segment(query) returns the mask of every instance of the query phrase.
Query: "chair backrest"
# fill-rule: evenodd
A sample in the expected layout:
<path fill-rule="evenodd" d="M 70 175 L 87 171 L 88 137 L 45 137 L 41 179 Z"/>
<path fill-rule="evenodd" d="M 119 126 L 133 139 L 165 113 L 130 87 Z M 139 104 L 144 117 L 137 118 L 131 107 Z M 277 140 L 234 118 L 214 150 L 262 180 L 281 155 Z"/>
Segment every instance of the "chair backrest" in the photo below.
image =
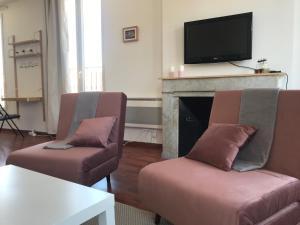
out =
<path fill-rule="evenodd" d="M 270 157 L 265 169 L 295 177 L 300 179 L 300 133 L 298 129 L 300 128 L 300 91 L 281 91 L 279 96 L 276 126 L 274 133 L 274 138 Z M 210 123 L 239 123 L 239 117 L 240 103 L 242 91 L 226 91 L 224 92 L 217 92 L 215 95 L 213 106 L 210 119 Z"/>
<path fill-rule="evenodd" d="M 124 136 L 125 120 L 126 107 L 127 99 L 126 94 L 121 93 L 100 92 L 99 103 L 96 112 L 96 117 L 100 117 L 113 116 L 117 118 L 117 122 L 113 128 L 111 135 L 111 142 L 117 143 L 118 147 L 119 157 L 121 157 L 122 153 L 123 140 Z M 57 133 L 57 139 L 61 140 L 66 138 L 68 136 L 68 132 L 72 122 L 73 115 L 75 110 L 77 99 L 79 95 L 78 93 L 73 93 L 71 94 L 66 94 L 62 95 L 61 100 L 59 118 Z"/>

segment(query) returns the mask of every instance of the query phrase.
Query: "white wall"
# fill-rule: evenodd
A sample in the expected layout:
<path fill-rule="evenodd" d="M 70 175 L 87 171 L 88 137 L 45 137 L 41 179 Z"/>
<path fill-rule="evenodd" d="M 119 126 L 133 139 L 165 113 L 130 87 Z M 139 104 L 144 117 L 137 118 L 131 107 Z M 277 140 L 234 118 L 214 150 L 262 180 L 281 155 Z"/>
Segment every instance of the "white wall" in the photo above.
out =
<path fill-rule="evenodd" d="M 163 0 L 163 71 L 166 76 L 171 65 L 179 65 L 184 63 L 183 53 L 184 49 L 183 45 L 184 41 L 183 30 L 184 22 L 247 12 L 254 12 L 253 31 L 253 59 L 251 60 L 240 62 L 241 65 L 245 65 L 255 67 L 257 59 L 262 58 L 268 58 L 271 69 L 284 71 L 291 75 L 292 73 L 292 66 L 294 23 L 294 2 L 298 0 L 253 0 L 249 1 L 233 0 L 175 0 Z M 186 75 L 194 76 L 209 75 L 231 74 L 236 73 L 247 73 L 247 70 L 237 68 L 225 63 L 207 64 L 186 66 Z"/>
<path fill-rule="evenodd" d="M 126 93 L 128 97 L 156 97 L 161 96 L 161 89 L 160 82 L 162 62 L 161 58 L 162 54 L 161 49 L 161 0 L 102 0 L 102 9 L 103 55 L 104 77 L 104 87 L 106 91 L 122 91 Z M 139 31 L 140 37 L 138 42 L 127 43 L 123 43 L 122 36 L 122 28 L 135 25 L 139 26 Z"/>
<path fill-rule="evenodd" d="M 122 91 L 130 98 L 155 98 L 161 96 L 161 82 L 160 78 L 162 73 L 162 23 L 161 0 L 102 0 L 102 21 L 103 43 L 104 91 Z M 156 143 L 162 143 L 162 139 L 161 130 L 155 129 L 125 127 L 125 140 Z M 136 26 L 136 24 L 139 28 L 139 42 L 123 43 L 122 32 L 123 27 Z M 139 102 L 139 107 L 153 107 L 153 102 Z M 127 106 L 135 106 L 136 102 L 128 101 Z M 161 106 L 161 103 L 154 103 L 155 107 Z"/>
<path fill-rule="evenodd" d="M 106 91 L 122 91 L 126 93 L 128 97 L 157 97 L 161 96 L 161 82 L 158 78 L 161 76 L 162 64 L 162 49 L 161 45 L 162 41 L 161 6 L 161 0 L 128 0 L 124 1 L 116 0 L 102 0 L 103 45 L 104 87 Z M 43 1 L 39 0 L 23 0 L 9 4 L 9 8 L 4 11 L 4 28 L 5 40 L 14 33 L 19 40 L 32 38 L 33 32 L 43 28 Z M 22 129 L 34 129 L 41 131 L 45 131 L 45 125 L 41 117 L 41 104 L 21 104 L 20 111 L 22 118 L 19 123 Z M 122 27 L 138 25 L 140 37 L 138 42 L 124 44 L 122 40 Z M 13 79 L 12 61 L 6 57 L 6 72 L 7 96 L 12 96 L 14 92 Z M 140 132 L 128 128 L 127 136 L 130 140 L 140 135 Z M 148 132 L 151 137 L 156 136 L 156 131 L 151 130 L 147 131 L 143 130 L 144 135 Z M 15 112 L 15 103 L 9 103 L 9 111 Z M 147 102 L 141 106 L 153 106 Z M 7 48 L 4 52 L 8 52 Z M 130 101 L 127 105 L 131 105 Z M 5 43 L 6 48 L 8 43 Z"/>
<path fill-rule="evenodd" d="M 28 40 L 34 38 L 34 33 L 40 30 L 44 30 L 44 10 L 43 1 L 39 0 L 23 0 L 21 1 L 15 1 L 9 4 L 7 9 L 2 11 L 3 16 L 4 40 L 4 56 L 5 78 L 5 89 L 7 97 L 15 97 L 14 88 L 14 79 L 13 60 L 9 56 L 9 52 L 13 48 L 7 44 L 12 35 L 16 35 L 16 41 Z M 21 129 L 27 129 L 25 130 L 35 129 L 39 131 L 45 131 L 45 123 L 43 122 L 42 105 L 41 103 L 20 103 L 20 109 L 21 119 L 17 121 Z M 40 72 L 39 68 L 29 69 L 24 70 L 18 67 L 19 89 L 19 96 L 23 97 L 34 96 L 41 96 L 41 89 Z M 8 102 L 8 112 L 16 112 L 16 104 L 12 102 Z M 28 59 L 17 61 L 20 63 L 39 62 L 39 59 Z"/>
<path fill-rule="evenodd" d="M 293 75 L 290 80 L 290 87 L 294 89 L 299 89 L 300 87 L 300 1 L 298 0 L 294 0 L 294 37 L 293 56 L 293 68 L 292 75 Z"/>

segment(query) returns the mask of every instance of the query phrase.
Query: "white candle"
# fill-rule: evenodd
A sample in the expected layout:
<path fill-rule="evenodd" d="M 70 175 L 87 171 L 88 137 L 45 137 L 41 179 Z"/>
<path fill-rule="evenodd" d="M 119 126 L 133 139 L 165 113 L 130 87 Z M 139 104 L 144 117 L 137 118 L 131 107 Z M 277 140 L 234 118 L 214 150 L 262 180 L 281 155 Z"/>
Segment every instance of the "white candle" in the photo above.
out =
<path fill-rule="evenodd" d="M 184 65 L 181 65 L 180 68 L 180 72 L 184 72 Z"/>
<path fill-rule="evenodd" d="M 173 66 L 170 67 L 170 72 L 175 72 L 175 67 Z"/>
<path fill-rule="evenodd" d="M 170 67 L 169 76 L 173 77 L 175 74 L 175 68 L 176 67 L 172 66 Z"/>
<path fill-rule="evenodd" d="M 184 74 L 184 68 L 185 70 L 184 65 L 181 65 L 179 69 L 179 74 L 178 72 L 179 77 L 183 76 Z"/>

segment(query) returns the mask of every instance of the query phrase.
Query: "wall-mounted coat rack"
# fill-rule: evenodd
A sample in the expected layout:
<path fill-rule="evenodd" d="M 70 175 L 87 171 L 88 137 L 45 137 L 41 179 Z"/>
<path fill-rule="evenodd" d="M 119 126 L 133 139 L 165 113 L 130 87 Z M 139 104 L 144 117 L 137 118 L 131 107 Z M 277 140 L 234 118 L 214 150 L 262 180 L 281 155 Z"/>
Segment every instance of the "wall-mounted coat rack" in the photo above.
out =
<path fill-rule="evenodd" d="M 17 42 L 15 35 L 13 35 L 9 44 L 12 46 L 12 53 L 9 57 L 13 59 L 14 69 L 14 77 L 15 93 L 15 97 L 5 97 L 1 99 L 4 101 L 12 101 L 16 102 L 17 111 L 19 115 L 19 102 L 42 102 L 43 108 L 43 119 L 45 122 L 45 108 L 44 85 L 44 73 L 43 50 L 43 45 L 42 32 L 41 30 L 37 32 L 39 38 L 30 40 L 22 41 Z M 27 59 L 33 58 L 37 58 L 40 60 L 41 92 L 41 96 L 20 96 L 19 90 L 18 77 L 19 76 L 17 67 L 19 59 Z M 36 64 L 31 64 L 33 65 L 22 66 L 19 68 L 35 67 L 39 66 Z M 32 47 L 26 50 L 23 49 L 27 46 L 34 46 L 35 48 Z M 20 52 L 19 48 L 23 48 Z"/>

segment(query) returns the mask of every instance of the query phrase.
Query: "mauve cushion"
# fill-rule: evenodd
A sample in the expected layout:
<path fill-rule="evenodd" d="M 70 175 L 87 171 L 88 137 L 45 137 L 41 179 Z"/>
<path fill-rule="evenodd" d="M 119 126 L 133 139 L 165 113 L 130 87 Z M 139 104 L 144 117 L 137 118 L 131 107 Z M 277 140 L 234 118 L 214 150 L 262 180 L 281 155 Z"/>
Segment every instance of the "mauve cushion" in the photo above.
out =
<path fill-rule="evenodd" d="M 70 142 L 68 143 L 74 146 L 87 147 L 107 147 L 108 143 L 108 140 L 115 122 L 117 118 L 113 117 L 100 117 L 98 118 L 86 119 L 82 121 L 79 127 L 75 133 L 72 137 Z"/>
<path fill-rule="evenodd" d="M 231 170 L 232 165 L 238 153 L 241 146 L 247 141 L 249 137 L 255 133 L 256 129 L 250 126 L 245 125 L 233 124 L 221 124 L 213 123 L 198 140 L 194 146 L 191 151 L 187 156 L 187 158 L 195 160 L 204 162 L 212 165 L 220 169 L 227 171 Z"/>

